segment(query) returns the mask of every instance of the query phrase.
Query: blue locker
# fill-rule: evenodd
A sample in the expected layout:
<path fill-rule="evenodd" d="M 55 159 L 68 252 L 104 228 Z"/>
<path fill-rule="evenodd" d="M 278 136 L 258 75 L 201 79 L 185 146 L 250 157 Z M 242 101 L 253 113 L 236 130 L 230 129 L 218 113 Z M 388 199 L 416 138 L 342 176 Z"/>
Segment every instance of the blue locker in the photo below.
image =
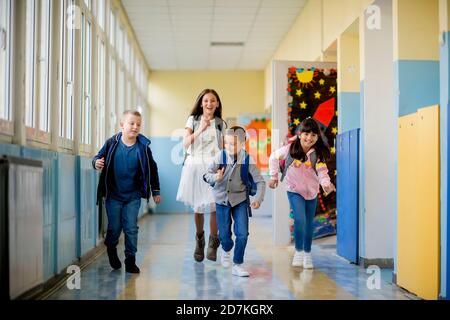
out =
<path fill-rule="evenodd" d="M 359 256 L 359 244 L 358 242 L 359 236 L 358 232 L 359 220 L 359 135 L 360 129 L 356 129 L 338 135 L 337 138 L 337 229 L 337 254 L 353 263 L 357 264 Z"/>

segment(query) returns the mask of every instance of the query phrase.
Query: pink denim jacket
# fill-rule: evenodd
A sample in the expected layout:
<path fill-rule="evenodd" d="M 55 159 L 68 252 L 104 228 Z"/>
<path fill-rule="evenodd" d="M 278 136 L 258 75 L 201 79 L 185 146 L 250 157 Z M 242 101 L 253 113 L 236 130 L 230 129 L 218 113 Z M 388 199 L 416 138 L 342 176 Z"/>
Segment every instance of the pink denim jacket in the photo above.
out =
<path fill-rule="evenodd" d="M 288 169 L 284 180 L 286 183 L 286 187 L 287 191 L 297 193 L 304 197 L 307 200 L 312 200 L 316 198 L 319 192 L 319 186 L 328 187 L 331 183 L 326 164 L 318 159 L 316 165 L 317 175 L 312 166 L 310 159 L 310 155 L 314 150 L 312 147 L 307 154 L 307 161 L 303 163 L 296 159 Z M 271 179 L 278 180 L 279 165 L 279 161 L 286 159 L 290 148 L 290 144 L 272 152 L 269 161 L 269 166 Z"/>

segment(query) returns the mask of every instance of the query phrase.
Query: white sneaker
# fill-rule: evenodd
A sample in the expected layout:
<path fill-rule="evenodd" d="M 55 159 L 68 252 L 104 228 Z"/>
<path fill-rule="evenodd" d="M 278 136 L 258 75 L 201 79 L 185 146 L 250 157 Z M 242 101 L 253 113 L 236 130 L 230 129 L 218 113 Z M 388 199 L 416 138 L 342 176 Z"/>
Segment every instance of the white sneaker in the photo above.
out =
<path fill-rule="evenodd" d="M 295 267 L 302 267 L 303 265 L 304 256 L 304 252 L 302 251 L 297 251 L 296 249 L 292 262 L 292 266 Z"/>
<path fill-rule="evenodd" d="M 231 251 L 229 252 L 225 252 L 222 248 L 221 251 L 221 263 L 224 268 L 229 268 L 231 265 Z"/>
<path fill-rule="evenodd" d="M 244 269 L 242 264 L 234 264 L 232 270 L 232 274 L 236 276 L 243 277 L 249 277 L 249 272 Z"/>
<path fill-rule="evenodd" d="M 303 263 L 303 268 L 306 269 L 313 269 L 314 267 L 311 253 L 305 253 Z"/>

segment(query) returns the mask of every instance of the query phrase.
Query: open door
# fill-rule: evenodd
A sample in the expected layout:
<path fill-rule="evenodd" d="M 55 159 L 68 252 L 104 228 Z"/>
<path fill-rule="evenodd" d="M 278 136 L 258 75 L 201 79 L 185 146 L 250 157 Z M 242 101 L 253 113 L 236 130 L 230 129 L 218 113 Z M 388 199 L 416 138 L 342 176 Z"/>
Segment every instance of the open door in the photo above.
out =
<path fill-rule="evenodd" d="M 338 135 L 337 138 L 337 228 L 337 254 L 353 263 L 357 264 L 359 256 L 359 236 L 358 232 L 359 220 L 359 187 L 358 183 L 359 179 L 359 135 L 360 129 L 355 129 Z"/>

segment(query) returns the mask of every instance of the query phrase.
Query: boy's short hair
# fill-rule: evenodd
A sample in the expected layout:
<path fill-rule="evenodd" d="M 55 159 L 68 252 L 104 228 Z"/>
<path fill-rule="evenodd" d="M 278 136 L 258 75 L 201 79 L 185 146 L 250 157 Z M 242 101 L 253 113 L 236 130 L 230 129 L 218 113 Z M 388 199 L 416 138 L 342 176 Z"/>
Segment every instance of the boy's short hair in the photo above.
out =
<path fill-rule="evenodd" d="M 126 117 L 125 116 L 130 114 L 131 115 L 137 116 L 142 118 L 142 116 L 140 112 L 136 110 L 128 109 L 130 110 L 125 110 L 122 115 L 122 117 Z"/>
<path fill-rule="evenodd" d="M 234 126 L 230 128 L 225 130 L 225 136 L 229 135 L 236 136 L 237 136 L 240 142 L 245 142 L 246 140 L 246 133 L 245 129 L 239 126 Z"/>

